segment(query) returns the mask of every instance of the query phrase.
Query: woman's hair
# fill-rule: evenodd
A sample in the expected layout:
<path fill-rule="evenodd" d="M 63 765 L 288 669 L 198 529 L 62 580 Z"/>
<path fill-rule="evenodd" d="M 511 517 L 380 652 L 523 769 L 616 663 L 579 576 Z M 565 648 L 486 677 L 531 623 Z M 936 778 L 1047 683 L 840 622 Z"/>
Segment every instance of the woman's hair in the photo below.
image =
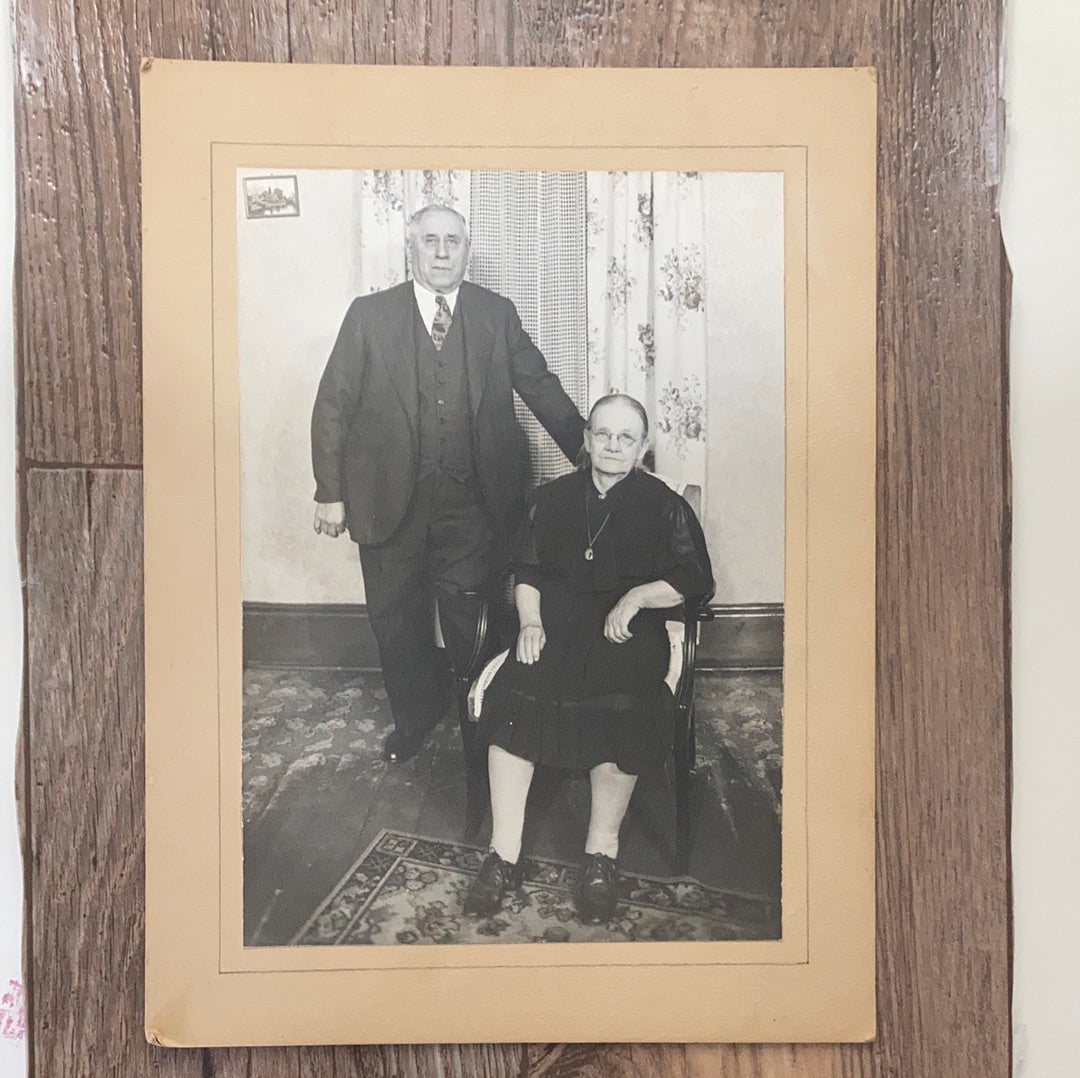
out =
<path fill-rule="evenodd" d="M 632 408 L 641 418 L 643 426 L 643 436 L 647 438 L 649 430 L 649 419 L 645 408 L 638 400 L 627 394 L 621 393 L 610 393 L 598 399 L 591 407 L 588 417 L 588 424 L 591 428 L 592 417 L 600 407 L 613 403 L 622 403 Z"/>

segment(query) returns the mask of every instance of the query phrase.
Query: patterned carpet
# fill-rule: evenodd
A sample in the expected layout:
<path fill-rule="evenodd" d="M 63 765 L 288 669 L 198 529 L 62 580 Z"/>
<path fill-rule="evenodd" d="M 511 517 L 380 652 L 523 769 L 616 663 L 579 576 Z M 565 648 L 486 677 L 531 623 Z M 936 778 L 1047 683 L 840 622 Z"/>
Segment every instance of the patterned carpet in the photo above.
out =
<path fill-rule="evenodd" d="M 580 942 L 769 939 L 779 938 L 779 904 L 723 892 L 687 879 L 662 879 L 623 873 L 616 917 L 606 925 L 584 925 L 578 918 L 571 898 L 578 877 L 578 867 L 546 859 L 526 860 L 524 888 L 509 898 L 500 914 L 484 919 L 466 917 L 462 910 L 463 897 L 482 859 L 484 851 L 456 843 L 384 830 L 294 937 L 291 945 L 328 945 Z"/>
<path fill-rule="evenodd" d="M 380 754 L 381 743 L 391 722 L 387 696 L 379 678 L 351 672 L 257 669 L 244 672 L 243 765 L 243 815 L 247 824 L 271 809 L 290 788 L 326 771 L 376 775 L 385 769 Z"/>
<path fill-rule="evenodd" d="M 782 687 L 780 674 L 761 673 L 750 676 L 698 676 L 695 687 L 698 747 L 699 757 L 706 760 L 718 759 L 722 748 L 734 761 L 740 776 L 772 810 L 779 821 L 781 814 L 782 760 Z"/>
<path fill-rule="evenodd" d="M 345 773 L 361 779 L 378 776 L 386 769 L 380 758 L 380 744 L 391 721 L 385 691 L 378 676 L 352 672 L 249 669 L 244 673 L 243 770 L 243 810 L 246 824 L 268 811 L 285 792 L 315 775 Z M 781 798 L 781 674 L 757 674 L 744 676 L 703 676 L 698 678 L 697 703 L 699 754 L 705 760 L 718 759 L 722 747 L 734 761 L 741 777 L 779 817 Z"/>

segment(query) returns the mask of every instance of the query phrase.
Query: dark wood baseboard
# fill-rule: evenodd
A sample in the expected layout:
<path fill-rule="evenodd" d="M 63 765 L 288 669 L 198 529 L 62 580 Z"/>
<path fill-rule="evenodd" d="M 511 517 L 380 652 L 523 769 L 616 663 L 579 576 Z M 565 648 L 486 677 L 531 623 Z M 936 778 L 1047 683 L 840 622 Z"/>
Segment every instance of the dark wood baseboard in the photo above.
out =
<path fill-rule="evenodd" d="M 270 666 L 379 670 L 379 655 L 364 604 L 278 604 L 245 602 L 243 613 L 243 654 L 245 667 Z M 698 653 L 698 669 L 720 671 L 777 670 L 783 666 L 783 604 L 739 604 L 714 606 L 715 620 L 703 625 Z"/>
<path fill-rule="evenodd" d="M 697 657 L 697 669 L 702 670 L 778 670 L 783 669 L 784 641 L 784 608 L 782 603 L 717 605 L 713 607 L 715 619 L 702 625 Z"/>

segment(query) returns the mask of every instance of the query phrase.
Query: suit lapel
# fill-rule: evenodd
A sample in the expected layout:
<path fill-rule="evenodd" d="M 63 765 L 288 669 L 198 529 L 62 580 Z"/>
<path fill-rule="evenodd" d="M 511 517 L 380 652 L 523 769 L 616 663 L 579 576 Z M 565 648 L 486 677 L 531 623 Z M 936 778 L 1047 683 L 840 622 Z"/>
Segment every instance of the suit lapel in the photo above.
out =
<path fill-rule="evenodd" d="M 386 335 L 380 350 L 401 403 L 410 423 L 415 429 L 418 411 L 418 380 L 416 344 L 414 335 L 416 315 L 412 281 L 408 280 L 387 295 L 390 302 L 389 316 L 385 324 Z"/>
<path fill-rule="evenodd" d="M 457 307 L 461 314 L 465 358 L 468 377 L 470 404 L 474 415 L 478 410 L 482 399 L 489 368 L 492 359 L 494 340 L 494 330 L 479 302 L 480 291 L 468 282 L 463 282 L 460 288 Z"/>

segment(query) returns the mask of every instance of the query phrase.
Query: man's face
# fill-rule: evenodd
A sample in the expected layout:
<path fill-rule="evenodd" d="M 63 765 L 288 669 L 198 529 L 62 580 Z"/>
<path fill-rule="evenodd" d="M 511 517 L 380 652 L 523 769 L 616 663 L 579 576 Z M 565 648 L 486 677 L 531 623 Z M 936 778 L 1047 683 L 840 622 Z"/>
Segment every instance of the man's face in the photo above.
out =
<path fill-rule="evenodd" d="M 424 215 L 410 240 L 410 259 L 413 276 L 429 290 L 440 293 L 452 292 L 464 278 L 469 256 L 469 245 L 461 222 L 456 214 L 448 210 L 432 210 Z"/>

